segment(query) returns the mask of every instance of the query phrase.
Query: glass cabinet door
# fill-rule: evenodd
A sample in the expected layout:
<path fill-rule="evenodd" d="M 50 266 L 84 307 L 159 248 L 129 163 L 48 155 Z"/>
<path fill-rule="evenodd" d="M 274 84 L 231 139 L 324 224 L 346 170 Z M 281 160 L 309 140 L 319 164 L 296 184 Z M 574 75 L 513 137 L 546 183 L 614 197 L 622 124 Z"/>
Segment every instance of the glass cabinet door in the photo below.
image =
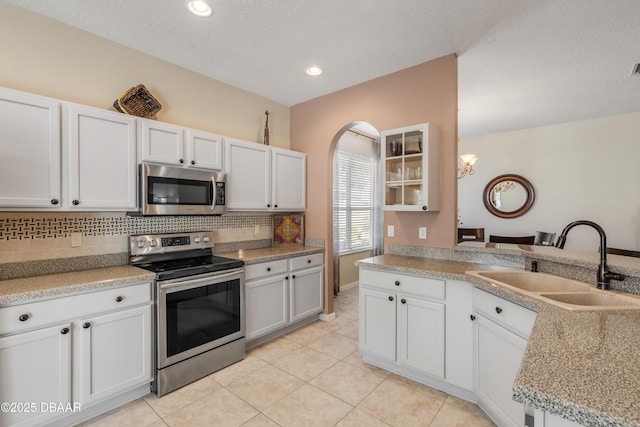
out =
<path fill-rule="evenodd" d="M 438 202 L 428 198 L 429 192 L 428 185 L 433 184 L 428 181 L 429 161 L 430 156 L 437 162 L 437 156 L 433 148 L 429 130 L 432 125 L 424 124 L 390 131 L 382 132 L 383 143 L 382 147 L 385 170 L 385 209 L 389 210 L 422 211 L 438 209 Z M 433 185 L 439 185 L 438 181 Z"/>

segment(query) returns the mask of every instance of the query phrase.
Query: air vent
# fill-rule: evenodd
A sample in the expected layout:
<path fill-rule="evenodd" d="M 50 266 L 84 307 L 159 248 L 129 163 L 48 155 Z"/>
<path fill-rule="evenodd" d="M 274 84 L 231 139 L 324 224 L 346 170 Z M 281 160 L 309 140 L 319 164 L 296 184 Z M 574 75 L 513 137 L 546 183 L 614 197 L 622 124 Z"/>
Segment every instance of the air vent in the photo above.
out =
<path fill-rule="evenodd" d="M 632 70 L 631 75 L 634 76 L 636 75 L 640 75 L 640 63 L 636 63 L 633 67 Z"/>

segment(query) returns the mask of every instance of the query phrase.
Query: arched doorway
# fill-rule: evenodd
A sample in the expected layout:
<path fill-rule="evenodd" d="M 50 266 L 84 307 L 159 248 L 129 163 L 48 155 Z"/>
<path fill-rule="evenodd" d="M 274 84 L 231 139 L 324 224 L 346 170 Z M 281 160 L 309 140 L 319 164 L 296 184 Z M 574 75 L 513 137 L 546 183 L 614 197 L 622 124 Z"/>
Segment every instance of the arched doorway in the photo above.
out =
<path fill-rule="evenodd" d="M 332 201 L 333 205 L 331 242 L 333 250 L 333 292 L 336 296 L 342 286 L 352 287 L 358 284 L 358 271 L 354 264 L 358 260 L 380 254 L 383 250 L 382 231 L 382 221 L 380 173 L 380 134 L 376 128 L 365 122 L 355 122 L 342 128 L 336 136 L 332 145 L 333 157 Z"/>

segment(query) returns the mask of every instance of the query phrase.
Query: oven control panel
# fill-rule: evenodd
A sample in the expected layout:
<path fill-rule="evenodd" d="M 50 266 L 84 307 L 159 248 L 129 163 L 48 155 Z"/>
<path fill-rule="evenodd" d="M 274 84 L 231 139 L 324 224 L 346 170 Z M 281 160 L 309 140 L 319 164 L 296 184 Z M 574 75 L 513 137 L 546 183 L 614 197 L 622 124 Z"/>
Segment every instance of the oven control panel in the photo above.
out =
<path fill-rule="evenodd" d="M 146 235 L 134 235 L 130 236 L 130 255 L 136 255 L 160 254 L 195 249 L 211 248 L 214 246 L 213 241 L 213 233 L 210 231 L 202 231 L 198 232 L 172 233 Z"/>

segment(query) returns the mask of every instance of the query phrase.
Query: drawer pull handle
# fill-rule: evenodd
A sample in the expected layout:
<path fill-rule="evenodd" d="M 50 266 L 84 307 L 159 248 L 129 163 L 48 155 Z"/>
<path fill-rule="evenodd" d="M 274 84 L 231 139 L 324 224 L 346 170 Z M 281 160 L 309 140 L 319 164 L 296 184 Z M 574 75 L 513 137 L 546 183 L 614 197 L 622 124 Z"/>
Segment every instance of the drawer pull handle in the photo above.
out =
<path fill-rule="evenodd" d="M 470 320 L 473 321 L 475 321 L 476 317 L 475 315 L 471 314 L 470 316 Z"/>
<path fill-rule="evenodd" d="M 503 310 L 501 309 L 503 308 L 497 307 L 496 308 L 496 313 L 500 314 Z"/>
<path fill-rule="evenodd" d="M 61 334 L 66 335 L 68 332 L 69 334 L 70 329 L 66 327 L 61 330 Z"/>
<path fill-rule="evenodd" d="M 401 303 L 404 304 L 406 304 L 406 299 L 401 299 Z"/>
<path fill-rule="evenodd" d="M 123 301 L 124 297 L 120 296 L 117 296 L 115 299 L 116 303 L 117 301 L 118 303 Z"/>
<path fill-rule="evenodd" d="M 393 301 L 394 299 L 394 297 L 392 296 L 390 296 L 388 297 L 389 301 Z"/>
<path fill-rule="evenodd" d="M 19 316 L 19 320 L 23 322 L 28 320 L 30 317 L 30 315 L 28 314 L 23 314 Z"/>
<path fill-rule="evenodd" d="M 400 281 L 395 281 L 395 285 L 398 286 L 400 285 Z"/>
<path fill-rule="evenodd" d="M 83 328 L 86 329 L 87 329 L 91 327 L 91 323 L 90 322 L 86 322 L 83 324 Z"/>

